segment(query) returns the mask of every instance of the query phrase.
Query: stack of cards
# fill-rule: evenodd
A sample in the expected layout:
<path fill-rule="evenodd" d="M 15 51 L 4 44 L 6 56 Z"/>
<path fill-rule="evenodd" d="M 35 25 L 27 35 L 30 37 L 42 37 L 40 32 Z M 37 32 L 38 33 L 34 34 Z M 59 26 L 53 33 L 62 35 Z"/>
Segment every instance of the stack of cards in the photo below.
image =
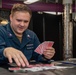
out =
<path fill-rule="evenodd" d="M 45 41 L 39 45 L 35 50 L 35 52 L 41 55 L 43 54 L 43 51 L 45 51 L 47 47 L 52 47 L 54 43 L 53 41 Z"/>
<path fill-rule="evenodd" d="M 46 70 L 49 69 L 51 69 L 49 68 L 55 66 L 51 64 L 32 64 L 34 65 L 31 64 L 27 67 L 22 68 L 20 67 L 10 67 L 7 69 L 11 72 L 20 72 L 21 73 L 31 71 L 33 72 Z"/>

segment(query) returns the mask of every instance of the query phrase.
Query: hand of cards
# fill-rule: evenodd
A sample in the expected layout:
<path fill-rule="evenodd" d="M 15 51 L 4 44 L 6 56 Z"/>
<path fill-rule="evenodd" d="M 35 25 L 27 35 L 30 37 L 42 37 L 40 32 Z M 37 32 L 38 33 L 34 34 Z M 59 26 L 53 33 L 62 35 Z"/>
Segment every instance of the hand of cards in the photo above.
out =
<path fill-rule="evenodd" d="M 52 47 L 54 43 L 53 41 L 45 41 L 39 45 L 35 50 L 35 52 L 41 55 L 43 54 L 43 51 L 45 51 L 47 47 Z"/>

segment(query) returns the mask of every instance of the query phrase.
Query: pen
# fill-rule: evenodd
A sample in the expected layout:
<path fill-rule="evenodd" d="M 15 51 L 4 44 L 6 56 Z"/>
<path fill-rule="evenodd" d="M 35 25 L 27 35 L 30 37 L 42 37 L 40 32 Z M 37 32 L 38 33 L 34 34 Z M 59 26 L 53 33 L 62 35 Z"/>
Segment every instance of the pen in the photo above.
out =
<path fill-rule="evenodd" d="M 63 64 L 67 64 L 76 65 L 76 63 L 68 61 L 64 61 L 60 62 Z"/>

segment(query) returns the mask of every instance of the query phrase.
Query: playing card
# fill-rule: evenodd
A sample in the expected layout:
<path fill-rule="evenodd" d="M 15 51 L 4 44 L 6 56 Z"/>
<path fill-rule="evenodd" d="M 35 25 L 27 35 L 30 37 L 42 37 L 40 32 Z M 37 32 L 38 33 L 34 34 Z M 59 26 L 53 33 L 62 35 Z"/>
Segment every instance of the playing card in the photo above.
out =
<path fill-rule="evenodd" d="M 9 67 L 8 70 L 14 72 L 18 72 L 22 73 L 30 71 L 34 72 L 39 71 L 41 71 L 49 69 L 55 65 L 49 64 L 44 64 L 40 63 L 38 64 L 30 64 L 29 66 L 23 67 Z"/>
<path fill-rule="evenodd" d="M 20 68 L 18 67 L 11 67 L 13 68 L 9 68 L 9 70 L 20 70 Z"/>
<path fill-rule="evenodd" d="M 35 50 L 35 52 L 41 55 L 42 55 L 44 50 L 46 50 L 47 47 L 52 47 L 54 43 L 53 41 L 45 41 L 39 45 Z"/>
<path fill-rule="evenodd" d="M 52 41 L 44 41 L 42 44 L 44 48 L 51 47 L 53 46 L 54 42 Z"/>
<path fill-rule="evenodd" d="M 43 53 L 41 49 L 42 49 L 42 45 L 40 44 L 35 50 L 35 52 L 41 55 Z"/>

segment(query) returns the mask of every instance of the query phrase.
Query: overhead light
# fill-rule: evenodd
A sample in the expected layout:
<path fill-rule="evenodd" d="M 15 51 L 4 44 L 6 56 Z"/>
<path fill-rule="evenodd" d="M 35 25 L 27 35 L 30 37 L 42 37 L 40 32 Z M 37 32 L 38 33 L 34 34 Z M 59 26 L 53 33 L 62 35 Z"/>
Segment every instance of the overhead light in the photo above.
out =
<path fill-rule="evenodd" d="M 61 15 L 63 13 L 61 12 L 53 12 L 43 11 L 44 13 L 56 15 Z"/>
<path fill-rule="evenodd" d="M 52 12 L 44 11 L 44 13 L 56 15 L 56 12 Z"/>
<path fill-rule="evenodd" d="M 26 4 L 30 4 L 38 1 L 40 0 L 27 0 L 23 2 Z"/>

